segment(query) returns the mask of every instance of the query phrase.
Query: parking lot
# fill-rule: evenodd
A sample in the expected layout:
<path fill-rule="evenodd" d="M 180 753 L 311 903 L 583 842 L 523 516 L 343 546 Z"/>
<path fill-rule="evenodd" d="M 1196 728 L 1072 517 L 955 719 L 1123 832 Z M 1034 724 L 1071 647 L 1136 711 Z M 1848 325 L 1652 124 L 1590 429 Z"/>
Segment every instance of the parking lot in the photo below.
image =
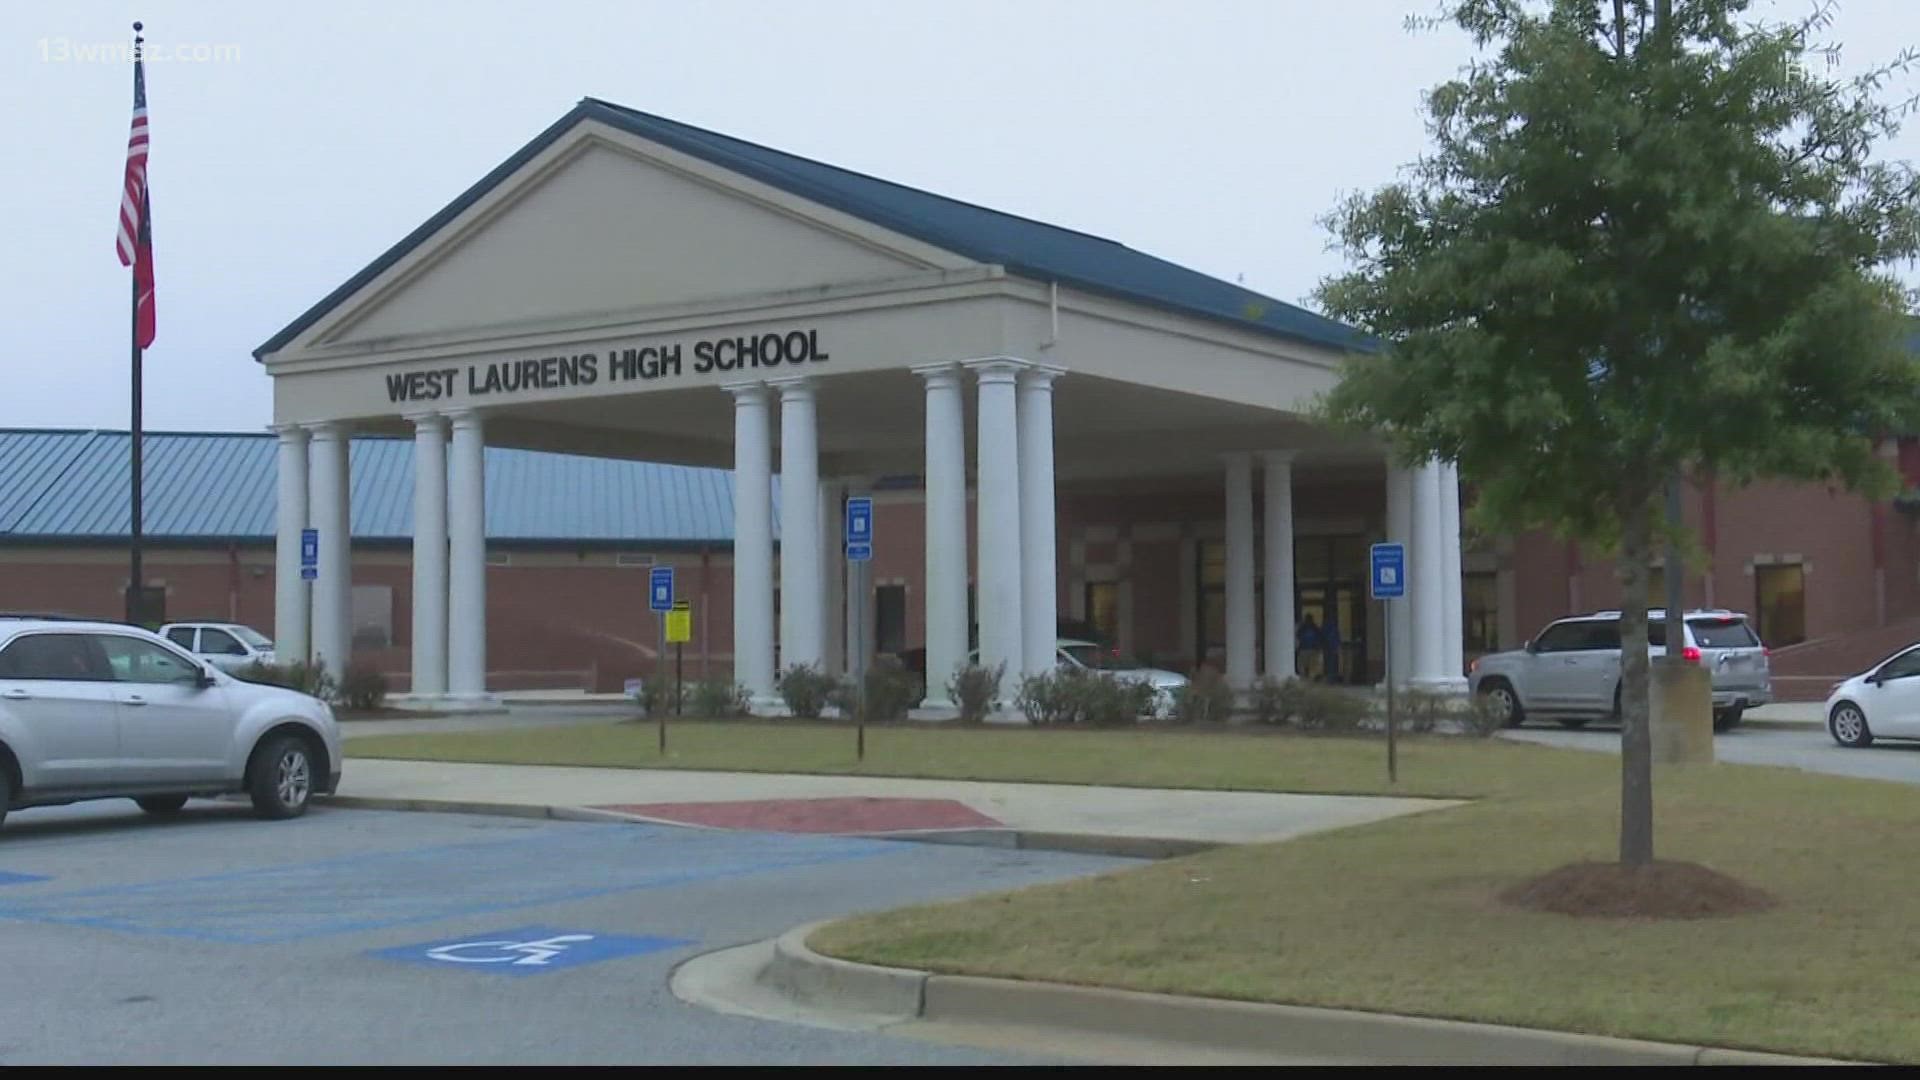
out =
<path fill-rule="evenodd" d="M 843 838 L 319 808 L 298 821 L 261 823 L 238 804 L 196 802 L 174 820 L 154 820 L 121 800 L 12 814 L 0 834 L 0 937 L 13 990 L 0 1001 L 0 1063 L 1016 1063 L 1015 1057 L 884 1036 L 819 1030 L 708 1013 L 673 999 L 666 986 L 671 967 L 686 958 L 837 914 L 1038 883 L 1127 865 L 1113 858 Z"/>

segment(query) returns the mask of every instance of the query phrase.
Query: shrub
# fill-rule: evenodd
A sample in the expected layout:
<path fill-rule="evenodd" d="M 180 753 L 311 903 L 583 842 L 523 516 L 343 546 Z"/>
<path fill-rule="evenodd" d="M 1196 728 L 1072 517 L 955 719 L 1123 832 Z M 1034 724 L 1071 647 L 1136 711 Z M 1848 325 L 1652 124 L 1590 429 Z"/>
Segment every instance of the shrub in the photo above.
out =
<path fill-rule="evenodd" d="M 947 686 L 949 697 L 959 709 L 959 720 L 968 723 L 978 723 L 997 707 L 1005 667 L 1003 663 L 990 669 L 978 665 L 962 664 L 955 671 Z"/>
<path fill-rule="evenodd" d="M 1399 729 L 1414 734 L 1433 733 L 1442 720 L 1452 716 L 1454 703 L 1449 697 L 1422 688 L 1409 687 L 1396 691 L 1394 706 L 1395 721 Z"/>
<path fill-rule="evenodd" d="M 792 716 L 805 719 L 818 719 L 837 683 L 834 677 L 813 665 L 796 664 L 789 667 L 781 675 L 778 681 L 779 692 Z"/>
<path fill-rule="evenodd" d="M 1252 688 L 1252 710 L 1255 721 L 1262 724 L 1277 725 L 1290 723 L 1300 714 L 1303 689 L 1307 684 L 1295 676 L 1277 680 L 1264 675 Z"/>
<path fill-rule="evenodd" d="M 693 715 L 706 718 L 738 718 L 750 714 L 751 694 L 747 687 L 726 679 L 706 679 L 693 684 L 689 691 L 686 707 Z"/>
<path fill-rule="evenodd" d="M 1017 706 L 1032 726 L 1049 726 L 1072 722 L 1072 716 L 1068 710 L 1066 689 L 1062 685 L 1064 672 L 1046 672 L 1022 678 L 1016 701 Z"/>
<path fill-rule="evenodd" d="M 1152 713 L 1154 692 L 1146 681 L 1127 678 L 1108 677 L 1095 674 L 1074 675 L 1074 680 L 1082 684 L 1079 721 L 1094 726 L 1119 726 L 1138 723 L 1141 717 Z"/>
<path fill-rule="evenodd" d="M 1292 692 L 1294 699 L 1293 721 L 1303 729 L 1336 732 L 1351 732 L 1359 729 L 1372 713 L 1372 703 L 1368 696 L 1323 684 L 1294 680 L 1297 685 Z"/>
<path fill-rule="evenodd" d="M 672 714 L 680 698 L 676 691 L 677 687 L 675 681 L 665 677 L 641 679 L 638 700 L 644 715 L 651 717 Z"/>
<path fill-rule="evenodd" d="M 358 710 L 370 710 L 379 708 L 384 702 L 390 686 L 385 674 L 369 666 L 356 663 L 348 663 L 340 679 L 335 694 L 335 700 L 346 708 Z"/>
<path fill-rule="evenodd" d="M 1203 669 L 1195 673 L 1188 685 L 1173 691 L 1173 719 L 1179 723 L 1224 723 L 1229 717 L 1237 704 L 1235 692 L 1220 673 L 1209 669 Z"/>
<path fill-rule="evenodd" d="M 865 718 L 875 721 L 892 721 L 905 719 L 911 710 L 924 697 L 924 689 L 920 680 L 894 656 L 881 656 L 864 673 L 865 693 Z"/>
<path fill-rule="evenodd" d="M 286 664 L 265 664 L 255 660 L 236 673 L 236 677 L 246 681 L 288 688 L 323 700 L 332 701 L 336 696 L 336 681 L 323 665 L 311 665 L 301 660 Z"/>

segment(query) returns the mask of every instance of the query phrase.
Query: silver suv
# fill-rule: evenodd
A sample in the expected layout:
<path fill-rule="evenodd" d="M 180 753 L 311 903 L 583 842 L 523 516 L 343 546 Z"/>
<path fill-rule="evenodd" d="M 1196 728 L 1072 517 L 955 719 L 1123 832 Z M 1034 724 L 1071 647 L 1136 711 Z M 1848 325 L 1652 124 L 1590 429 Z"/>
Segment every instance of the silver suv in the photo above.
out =
<path fill-rule="evenodd" d="M 179 810 L 189 797 L 246 793 L 261 816 L 286 819 L 303 813 L 313 792 L 331 793 L 337 787 L 342 756 L 339 729 L 328 704 L 288 689 L 244 682 L 211 667 L 157 635 L 124 624 L 0 617 L 0 821 L 9 809 L 129 796 L 148 812 L 162 814 Z"/>
<path fill-rule="evenodd" d="M 1580 727 L 1594 719 L 1618 719 L 1621 648 L 1618 611 L 1604 611 L 1556 620 L 1520 650 L 1488 654 L 1474 662 L 1470 671 L 1470 692 L 1485 701 L 1510 726 L 1517 726 L 1530 716 L 1551 718 L 1568 727 Z M 1684 616 L 1683 658 L 1711 672 L 1715 731 L 1726 731 L 1739 723 L 1745 710 L 1772 701 L 1769 652 L 1750 628 L 1744 614 L 1723 610 L 1692 610 Z M 1649 613 L 1650 655 L 1665 656 L 1665 611 L 1657 609 Z"/>

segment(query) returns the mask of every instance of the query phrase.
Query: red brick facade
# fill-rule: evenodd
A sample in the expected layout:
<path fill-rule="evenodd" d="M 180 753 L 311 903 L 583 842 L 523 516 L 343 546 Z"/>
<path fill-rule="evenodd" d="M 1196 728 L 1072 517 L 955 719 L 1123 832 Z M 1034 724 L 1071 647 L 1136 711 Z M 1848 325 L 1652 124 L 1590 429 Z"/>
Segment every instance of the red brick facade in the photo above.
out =
<path fill-rule="evenodd" d="M 694 640 L 684 649 L 688 677 L 731 671 L 732 615 L 730 556 L 726 553 L 549 549 L 495 548 L 488 571 L 488 683 L 495 688 L 574 686 L 611 690 L 660 663 L 656 621 L 646 608 L 645 554 L 677 568 L 679 594 L 694 604 Z M 1756 612 L 1756 572 L 1797 564 L 1804 591 L 1804 638 L 1811 643 L 1920 615 L 1920 538 L 1908 513 L 1812 485 L 1762 484 L 1742 491 L 1695 485 L 1685 497 L 1689 522 L 1711 551 L 1710 570 L 1689 564 L 1688 601 Z M 1170 666 L 1189 667 L 1201 659 L 1201 555 L 1222 536 L 1223 494 L 1170 483 L 1166 490 L 1138 487 L 1122 493 L 1063 492 L 1060 499 L 1059 600 L 1062 619 L 1085 618 L 1089 584 L 1114 587 L 1119 637 L 1129 650 Z M 1618 589 L 1610 562 L 1550 536 L 1530 535 L 1468 551 L 1466 572 L 1497 575 L 1499 646 L 1513 647 L 1561 613 L 1618 605 Z M 146 563 L 150 584 L 165 584 L 169 619 L 232 619 L 272 632 L 273 554 L 269 545 L 149 549 Z M 126 557 L 119 547 L 0 547 L 0 610 L 43 610 L 110 618 L 120 612 Z M 873 584 L 904 590 L 904 648 L 923 645 L 923 520 L 917 492 L 880 494 Z M 1377 477 L 1319 477 L 1305 471 L 1296 478 L 1294 514 L 1302 544 L 1322 536 L 1369 543 L 1381 536 L 1383 492 Z M 356 655 L 393 676 L 395 690 L 404 690 L 409 663 L 411 586 L 408 553 L 403 546 L 356 549 L 355 584 L 389 589 L 371 608 L 390 628 L 390 644 L 360 646 Z M 1314 578 L 1313 552 L 1300 547 L 1296 575 L 1303 585 Z M 1375 627 L 1367 651 L 1377 659 L 1380 635 Z"/>

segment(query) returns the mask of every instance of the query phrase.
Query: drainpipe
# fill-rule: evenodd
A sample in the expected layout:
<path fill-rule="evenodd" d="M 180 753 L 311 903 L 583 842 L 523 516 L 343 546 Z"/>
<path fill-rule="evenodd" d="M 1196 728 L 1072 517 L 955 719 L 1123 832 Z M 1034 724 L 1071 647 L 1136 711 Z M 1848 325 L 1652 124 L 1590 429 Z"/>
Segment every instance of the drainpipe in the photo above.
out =
<path fill-rule="evenodd" d="M 228 564 L 228 621 L 237 623 L 241 621 L 239 611 L 240 606 L 241 568 L 237 544 L 230 542 L 227 546 Z"/>
<path fill-rule="evenodd" d="M 704 680 L 710 678 L 710 645 L 711 623 L 709 616 L 711 610 L 710 597 L 711 575 L 711 546 L 703 545 L 701 549 L 700 574 L 700 625 L 699 666 L 700 678 Z"/>

